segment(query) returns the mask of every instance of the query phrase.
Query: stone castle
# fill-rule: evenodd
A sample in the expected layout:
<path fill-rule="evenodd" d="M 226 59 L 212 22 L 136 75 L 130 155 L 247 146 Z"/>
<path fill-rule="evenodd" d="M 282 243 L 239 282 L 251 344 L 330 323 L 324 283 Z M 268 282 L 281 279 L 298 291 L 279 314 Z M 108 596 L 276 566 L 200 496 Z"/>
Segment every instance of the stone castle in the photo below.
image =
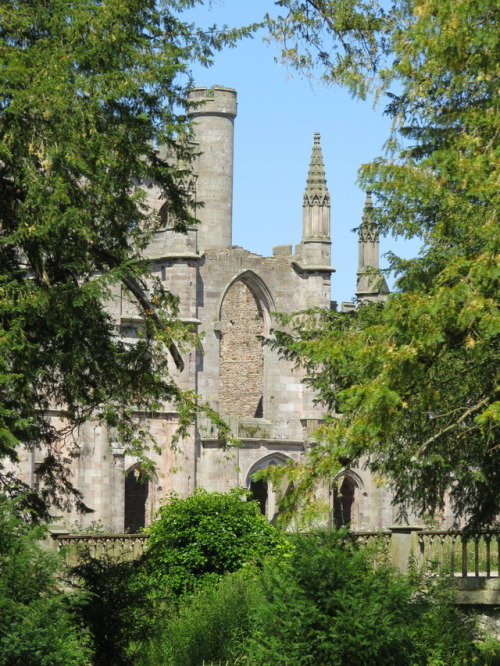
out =
<path fill-rule="evenodd" d="M 202 347 L 183 355 L 184 369 L 176 378 L 182 389 L 192 389 L 222 414 L 243 446 L 224 452 L 202 419 L 191 428 L 191 437 L 174 451 L 171 444 L 179 416 L 167 406 L 149 423 L 162 452 L 152 455 L 157 465 L 153 480 L 143 482 L 139 461 L 125 454 L 105 428 L 89 421 L 79 435 L 79 453 L 73 463 L 73 484 L 83 492 L 85 503 L 95 512 L 87 516 L 67 515 L 67 524 L 78 522 L 83 527 L 99 519 L 107 530 L 117 533 L 134 532 L 150 522 L 163 497 L 172 490 L 184 497 L 198 487 L 222 492 L 237 486 L 250 488 L 270 521 L 278 510 L 275 493 L 267 482 L 254 482 L 253 473 L 270 465 L 283 465 L 288 459 L 299 460 L 313 443 L 311 437 L 324 415 L 311 390 L 301 382 L 302 374 L 259 341 L 270 334 L 273 312 L 290 313 L 312 307 L 331 308 L 331 272 L 330 205 L 319 135 L 315 133 L 303 201 L 303 229 L 300 244 L 275 246 L 272 257 L 262 257 L 232 244 L 233 141 L 237 102 L 236 90 L 225 88 L 194 88 L 190 97 L 197 103 L 192 110 L 198 155 L 193 166 L 192 177 L 186 185 L 196 208 L 196 201 L 205 203 L 195 211 L 202 224 L 184 234 L 176 233 L 168 223 L 155 236 L 146 253 L 154 274 L 160 278 L 165 288 L 180 298 L 180 318 L 204 333 Z M 393 523 L 396 516 L 387 491 L 377 486 L 366 469 L 343 470 L 323 492 L 330 505 L 332 520 L 338 525 L 349 522 L 356 529 L 378 528 Z M 379 234 L 370 217 L 371 202 L 368 194 L 359 234 L 359 259 L 356 296 L 359 302 L 384 299 L 388 292 L 384 278 L 372 279 L 379 260 Z M 117 288 L 109 307 L 124 335 L 133 338 L 140 323 L 139 313 L 124 289 Z M 21 455 L 21 475 L 27 483 L 36 484 L 36 470 L 43 452 L 33 451 Z M 153 184 L 146 185 L 149 205 L 162 213 L 160 191 Z M 356 307 L 350 302 L 343 309 Z"/>

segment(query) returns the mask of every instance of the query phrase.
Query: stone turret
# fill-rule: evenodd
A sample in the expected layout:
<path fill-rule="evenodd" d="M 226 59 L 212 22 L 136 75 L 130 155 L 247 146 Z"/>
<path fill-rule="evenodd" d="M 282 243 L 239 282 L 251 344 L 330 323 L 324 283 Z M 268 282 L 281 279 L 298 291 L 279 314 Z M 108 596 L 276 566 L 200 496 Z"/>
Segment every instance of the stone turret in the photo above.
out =
<path fill-rule="evenodd" d="M 367 191 L 365 204 L 361 223 L 358 234 L 358 260 L 357 283 L 356 298 L 361 302 L 385 300 L 389 292 L 387 284 L 383 275 L 379 270 L 379 231 L 373 217 L 373 205 L 371 197 L 371 192 Z"/>
<path fill-rule="evenodd" d="M 198 250 L 228 247 L 232 244 L 233 155 L 234 151 L 234 119 L 237 113 L 237 94 L 234 89 L 221 87 L 205 88 L 193 88 L 189 96 L 190 101 L 194 103 L 189 114 L 194 123 L 194 132 L 199 154 L 193 167 L 197 177 L 196 201 L 205 205 L 196 208 L 196 215 L 202 222 L 198 229 Z"/>
<path fill-rule="evenodd" d="M 306 187 L 303 199 L 303 225 L 302 248 L 303 260 L 306 266 L 329 266 L 331 258 L 330 223 L 330 197 L 327 187 L 319 133 L 315 133 Z"/>

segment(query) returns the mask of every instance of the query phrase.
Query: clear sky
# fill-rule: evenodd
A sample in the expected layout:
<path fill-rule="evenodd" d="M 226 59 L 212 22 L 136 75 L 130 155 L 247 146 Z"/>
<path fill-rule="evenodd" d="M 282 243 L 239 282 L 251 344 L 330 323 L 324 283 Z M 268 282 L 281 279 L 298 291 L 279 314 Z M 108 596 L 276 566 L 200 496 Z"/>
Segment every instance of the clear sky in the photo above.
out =
<path fill-rule="evenodd" d="M 383 145 L 389 134 L 390 120 L 383 115 L 383 106 L 373 109 L 372 102 L 355 102 L 343 89 L 327 88 L 316 82 L 305 79 L 274 62 L 278 47 L 263 42 L 264 32 L 254 38 L 242 41 L 239 46 L 216 55 L 214 66 L 209 69 L 199 67 L 194 70 L 196 86 L 224 85 L 238 91 L 238 115 L 235 121 L 235 159 L 233 217 L 233 243 L 261 255 L 270 256 L 274 245 L 300 242 L 302 229 L 302 203 L 314 132 L 320 132 L 326 174 L 331 200 L 332 265 L 337 269 L 332 278 L 332 299 L 339 302 L 352 300 L 355 290 L 357 259 L 357 236 L 351 230 L 360 224 L 365 195 L 356 183 L 358 167 L 383 153 Z M 237 26 L 260 20 L 265 12 L 273 9 L 273 0 L 215 0 L 212 7 L 200 6 L 190 13 L 194 21 L 203 26 L 215 24 Z M 413 256 L 418 250 L 418 244 L 396 244 L 393 239 L 381 239 L 381 254 L 390 249 L 405 256 Z"/>

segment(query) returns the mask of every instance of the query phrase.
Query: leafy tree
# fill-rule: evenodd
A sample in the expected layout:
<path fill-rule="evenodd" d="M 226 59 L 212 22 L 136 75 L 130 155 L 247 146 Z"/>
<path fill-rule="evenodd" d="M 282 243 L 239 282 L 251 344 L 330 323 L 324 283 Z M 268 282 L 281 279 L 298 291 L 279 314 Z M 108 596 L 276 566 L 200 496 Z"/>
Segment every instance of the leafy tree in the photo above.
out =
<path fill-rule="evenodd" d="M 204 33 L 179 18 L 183 10 L 197 4 L 197 0 L 79 0 L 69 3 L 56 0 L 4 0 L 0 20 L 0 459 L 15 459 L 17 445 L 37 446 L 48 453 L 39 473 L 45 476 L 45 500 L 61 502 L 61 491 L 72 493 L 57 441 L 71 441 L 78 426 L 92 417 L 114 428 L 127 449 L 138 455 L 149 437 L 130 408 L 150 412 L 166 401 L 175 403 L 185 425 L 196 407 L 196 396 L 180 392 L 169 373 L 173 363 L 182 368 L 180 349 L 194 339 L 176 318 L 177 302 L 149 277 L 140 253 L 161 220 L 148 206 L 142 184 L 155 183 L 165 199 L 176 229 L 182 231 L 195 222 L 180 182 L 191 159 L 189 123 L 186 114 L 190 62 L 197 60 L 207 65 L 214 50 L 234 41 L 238 31 Z M 104 306 L 122 284 L 142 314 L 141 338 L 134 345 L 125 343 Z M 63 410 L 64 424 L 58 428 L 48 415 L 49 408 Z"/>
<path fill-rule="evenodd" d="M 92 653 L 88 634 L 76 620 L 76 609 L 80 599 L 75 595 L 63 594 L 60 588 L 60 562 L 56 554 L 48 551 L 39 542 L 46 534 L 41 526 L 30 526 L 18 517 L 17 507 L 11 502 L 0 497 L 0 664 L 7 666 L 84 666 L 91 663 Z"/>
<path fill-rule="evenodd" d="M 218 585 L 202 588 L 193 596 L 187 597 L 180 601 L 177 612 L 167 614 L 163 624 L 152 639 L 148 636 L 147 642 L 143 642 L 135 663 L 141 666 L 154 666 L 158 664 L 177 666 L 196 666 L 203 663 L 237 663 L 242 654 L 242 647 L 251 631 L 253 614 L 261 599 L 262 594 L 258 582 L 257 570 L 252 567 L 224 575 Z"/>
<path fill-rule="evenodd" d="M 271 525 L 261 513 L 257 501 L 245 501 L 245 491 L 237 487 L 227 493 L 209 492 L 198 488 L 186 500 L 172 494 L 166 504 L 160 508 L 155 521 L 150 527 L 146 562 L 152 578 L 157 582 L 157 586 L 178 595 L 192 592 L 197 586 L 219 581 L 225 573 L 233 572 L 248 564 L 259 561 L 269 555 L 289 551 L 289 545 L 284 534 Z"/>
<path fill-rule="evenodd" d="M 382 232 L 422 240 L 420 256 L 408 262 L 390 255 L 391 267 L 398 277 L 397 290 L 384 305 L 366 305 L 353 314 L 317 312 L 282 321 L 288 328 L 276 335 L 276 347 L 287 357 L 308 369 L 307 379 L 329 411 L 331 418 L 320 433 L 321 441 L 302 465 L 282 470 L 294 479 L 293 504 L 312 493 L 316 481 L 362 461 L 394 488 L 396 502 L 414 507 L 421 513 L 439 512 L 449 491 L 456 517 L 476 526 L 490 524 L 500 512 L 499 381 L 499 320 L 498 313 L 500 236 L 498 218 L 499 113 L 498 108 L 499 5 L 488 0 L 395 0 L 385 8 L 358 0 L 282 0 L 276 4 L 289 12 L 269 22 L 272 33 L 284 43 L 283 56 L 300 69 L 321 66 L 325 81 L 344 84 L 361 97 L 372 91 L 390 96 L 386 111 L 394 121 L 385 156 L 361 167 L 360 182 L 375 193 L 378 205 L 368 211 Z"/>

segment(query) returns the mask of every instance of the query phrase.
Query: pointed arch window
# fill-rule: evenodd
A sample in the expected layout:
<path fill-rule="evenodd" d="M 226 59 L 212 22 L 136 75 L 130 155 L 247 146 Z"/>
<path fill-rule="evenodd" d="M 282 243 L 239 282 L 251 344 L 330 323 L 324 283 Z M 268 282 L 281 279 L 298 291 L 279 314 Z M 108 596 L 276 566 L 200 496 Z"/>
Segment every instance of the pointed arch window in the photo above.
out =
<path fill-rule="evenodd" d="M 291 458 L 280 453 L 275 453 L 266 456 L 252 466 L 247 475 L 246 487 L 251 491 L 250 501 L 258 501 L 261 513 L 270 521 L 274 523 L 280 511 L 278 504 L 278 495 L 281 497 L 290 486 L 286 478 L 283 479 L 281 489 L 273 488 L 272 482 L 262 479 L 254 479 L 254 475 L 259 471 L 273 465 L 284 466 Z"/>
<path fill-rule="evenodd" d="M 227 291 L 221 306 L 221 320 L 225 323 L 220 342 L 220 366 L 219 409 L 222 414 L 235 414 L 240 416 L 261 418 L 263 413 L 264 367 L 264 354 L 260 337 L 265 333 L 264 311 L 260 301 L 246 282 L 240 279 L 234 282 Z"/>
<path fill-rule="evenodd" d="M 346 470 L 339 473 L 333 481 L 332 495 L 333 503 L 331 507 L 332 511 L 333 524 L 338 528 L 345 526 L 349 526 L 354 529 L 360 529 L 360 522 L 363 518 L 365 507 L 365 499 L 366 494 L 363 482 L 360 476 L 353 470 Z"/>
<path fill-rule="evenodd" d="M 134 465 L 127 473 L 125 479 L 125 494 L 124 527 L 126 533 L 136 534 L 146 526 L 146 521 L 148 502 L 150 491 L 150 484 L 143 471 L 141 470 L 139 465 Z"/>

